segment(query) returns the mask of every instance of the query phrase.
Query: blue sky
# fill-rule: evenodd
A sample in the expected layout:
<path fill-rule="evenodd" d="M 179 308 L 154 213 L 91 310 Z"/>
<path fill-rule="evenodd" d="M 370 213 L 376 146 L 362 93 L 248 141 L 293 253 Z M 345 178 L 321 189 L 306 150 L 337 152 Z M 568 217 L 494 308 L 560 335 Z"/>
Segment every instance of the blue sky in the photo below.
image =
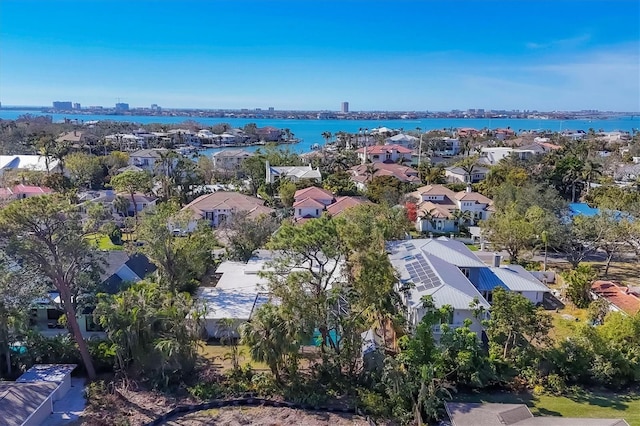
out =
<path fill-rule="evenodd" d="M 166 107 L 310 109 L 338 110 L 341 101 L 349 101 L 353 110 L 442 110 L 474 108 L 560 110 L 592 109 L 640 112 L 640 2 L 636 0 L 438 0 L 211 0 L 207 1 L 91 0 L 0 0 L 0 100 L 3 105 L 50 105 L 53 100 L 69 100 L 87 105 L 113 105 L 118 98 L 134 106 L 148 106 L 153 103 Z"/>

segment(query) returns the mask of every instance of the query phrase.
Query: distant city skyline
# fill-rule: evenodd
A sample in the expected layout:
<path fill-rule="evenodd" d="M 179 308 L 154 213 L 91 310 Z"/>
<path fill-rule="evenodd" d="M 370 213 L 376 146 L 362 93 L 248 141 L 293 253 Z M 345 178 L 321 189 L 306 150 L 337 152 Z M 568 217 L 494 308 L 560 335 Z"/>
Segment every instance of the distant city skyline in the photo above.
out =
<path fill-rule="evenodd" d="M 632 0 L 568 0 L 474 1 L 350 0 L 314 2 L 286 0 L 222 0 L 214 2 L 153 0 L 107 0 L 45 2 L 33 0 L 0 0 L 0 102 L 4 105 L 51 106 L 53 101 L 70 101 L 84 106 L 126 103 L 133 108 L 155 104 L 167 108 L 314 110 L 340 111 L 347 99 L 350 111 L 444 111 L 458 109 L 568 111 L 592 110 L 611 111 L 640 111 L 640 2 Z"/>

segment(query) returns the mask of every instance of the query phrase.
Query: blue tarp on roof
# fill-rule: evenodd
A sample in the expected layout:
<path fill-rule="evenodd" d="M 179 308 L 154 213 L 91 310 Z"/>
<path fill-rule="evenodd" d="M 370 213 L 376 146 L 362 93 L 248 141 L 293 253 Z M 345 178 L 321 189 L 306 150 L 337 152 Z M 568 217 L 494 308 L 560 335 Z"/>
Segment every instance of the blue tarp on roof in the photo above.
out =
<path fill-rule="evenodd" d="M 571 216 L 583 215 L 589 217 L 595 216 L 599 213 L 599 209 L 590 207 L 587 203 L 570 203 L 569 206 Z"/>

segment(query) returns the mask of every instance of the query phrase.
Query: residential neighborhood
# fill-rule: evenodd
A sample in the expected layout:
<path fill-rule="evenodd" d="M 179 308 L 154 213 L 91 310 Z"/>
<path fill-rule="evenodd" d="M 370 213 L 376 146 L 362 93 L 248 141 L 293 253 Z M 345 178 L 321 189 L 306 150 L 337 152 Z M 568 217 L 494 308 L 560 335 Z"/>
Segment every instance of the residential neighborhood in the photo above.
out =
<path fill-rule="evenodd" d="M 174 386 L 183 388 L 180 401 L 232 400 L 247 395 L 331 404 L 327 389 L 344 380 L 364 413 L 390 419 L 394 409 L 413 419 L 414 396 L 429 383 L 439 389 L 451 386 L 475 390 L 449 396 L 440 390 L 430 393 L 435 408 L 431 420 L 448 418 L 456 424 L 472 424 L 466 409 L 496 424 L 514 409 L 514 424 L 542 423 L 546 418 L 514 402 L 465 402 L 479 391 L 489 396 L 516 394 L 515 383 L 526 395 L 564 397 L 577 388 L 590 392 L 615 392 L 638 384 L 635 330 L 640 320 L 640 283 L 638 275 L 640 192 L 633 172 L 640 149 L 639 133 L 566 133 L 464 128 L 431 131 L 380 128 L 370 132 L 322 134 L 328 145 L 301 155 L 282 146 L 267 144 L 249 152 L 243 144 L 251 134 L 265 141 L 292 137 L 276 127 L 247 126 L 240 132 L 228 125 L 166 128 L 105 125 L 99 136 L 89 127 L 50 124 L 60 131 L 32 148 L 41 155 L 14 153 L 0 156 L 0 375 L 10 398 L 1 400 L 21 419 L 54 416 L 58 392 L 44 379 L 22 387 L 19 377 L 46 364 L 83 378 L 77 386 L 108 399 L 109 395 L 92 383 L 114 383 L 122 378 L 138 382 L 139 392 L 170 393 Z M 586 424 L 627 424 L 617 416 L 561 417 Z M 86 416 L 112 416 L 94 401 L 83 409 Z M 24 397 L 42 402 L 37 406 L 17 402 Z M 297 379 L 309 387 L 292 392 Z M 269 382 L 247 382 L 246 375 Z"/>

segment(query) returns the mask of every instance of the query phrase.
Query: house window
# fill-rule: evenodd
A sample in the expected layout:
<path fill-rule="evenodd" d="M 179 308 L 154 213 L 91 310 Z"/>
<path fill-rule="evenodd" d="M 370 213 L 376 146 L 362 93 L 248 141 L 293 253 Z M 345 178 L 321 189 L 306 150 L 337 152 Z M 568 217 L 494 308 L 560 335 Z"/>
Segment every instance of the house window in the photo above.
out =
<path fill-rule="evenodd" d="M 298 215 L 301 216 L 302 215 L 301 210 L 302 209 L 298 209 Z"/>
<path fill-rule="evenodd" d="M 470 269 L 468 268 L 460 268 L 461 272 L 465 275 L 465 277 L 469 278 L 470 276 Z"/>
<path fill-rule="evenodd" d="M 316 209 L 316 216 L 319 216 L 319 209 Z"/>

